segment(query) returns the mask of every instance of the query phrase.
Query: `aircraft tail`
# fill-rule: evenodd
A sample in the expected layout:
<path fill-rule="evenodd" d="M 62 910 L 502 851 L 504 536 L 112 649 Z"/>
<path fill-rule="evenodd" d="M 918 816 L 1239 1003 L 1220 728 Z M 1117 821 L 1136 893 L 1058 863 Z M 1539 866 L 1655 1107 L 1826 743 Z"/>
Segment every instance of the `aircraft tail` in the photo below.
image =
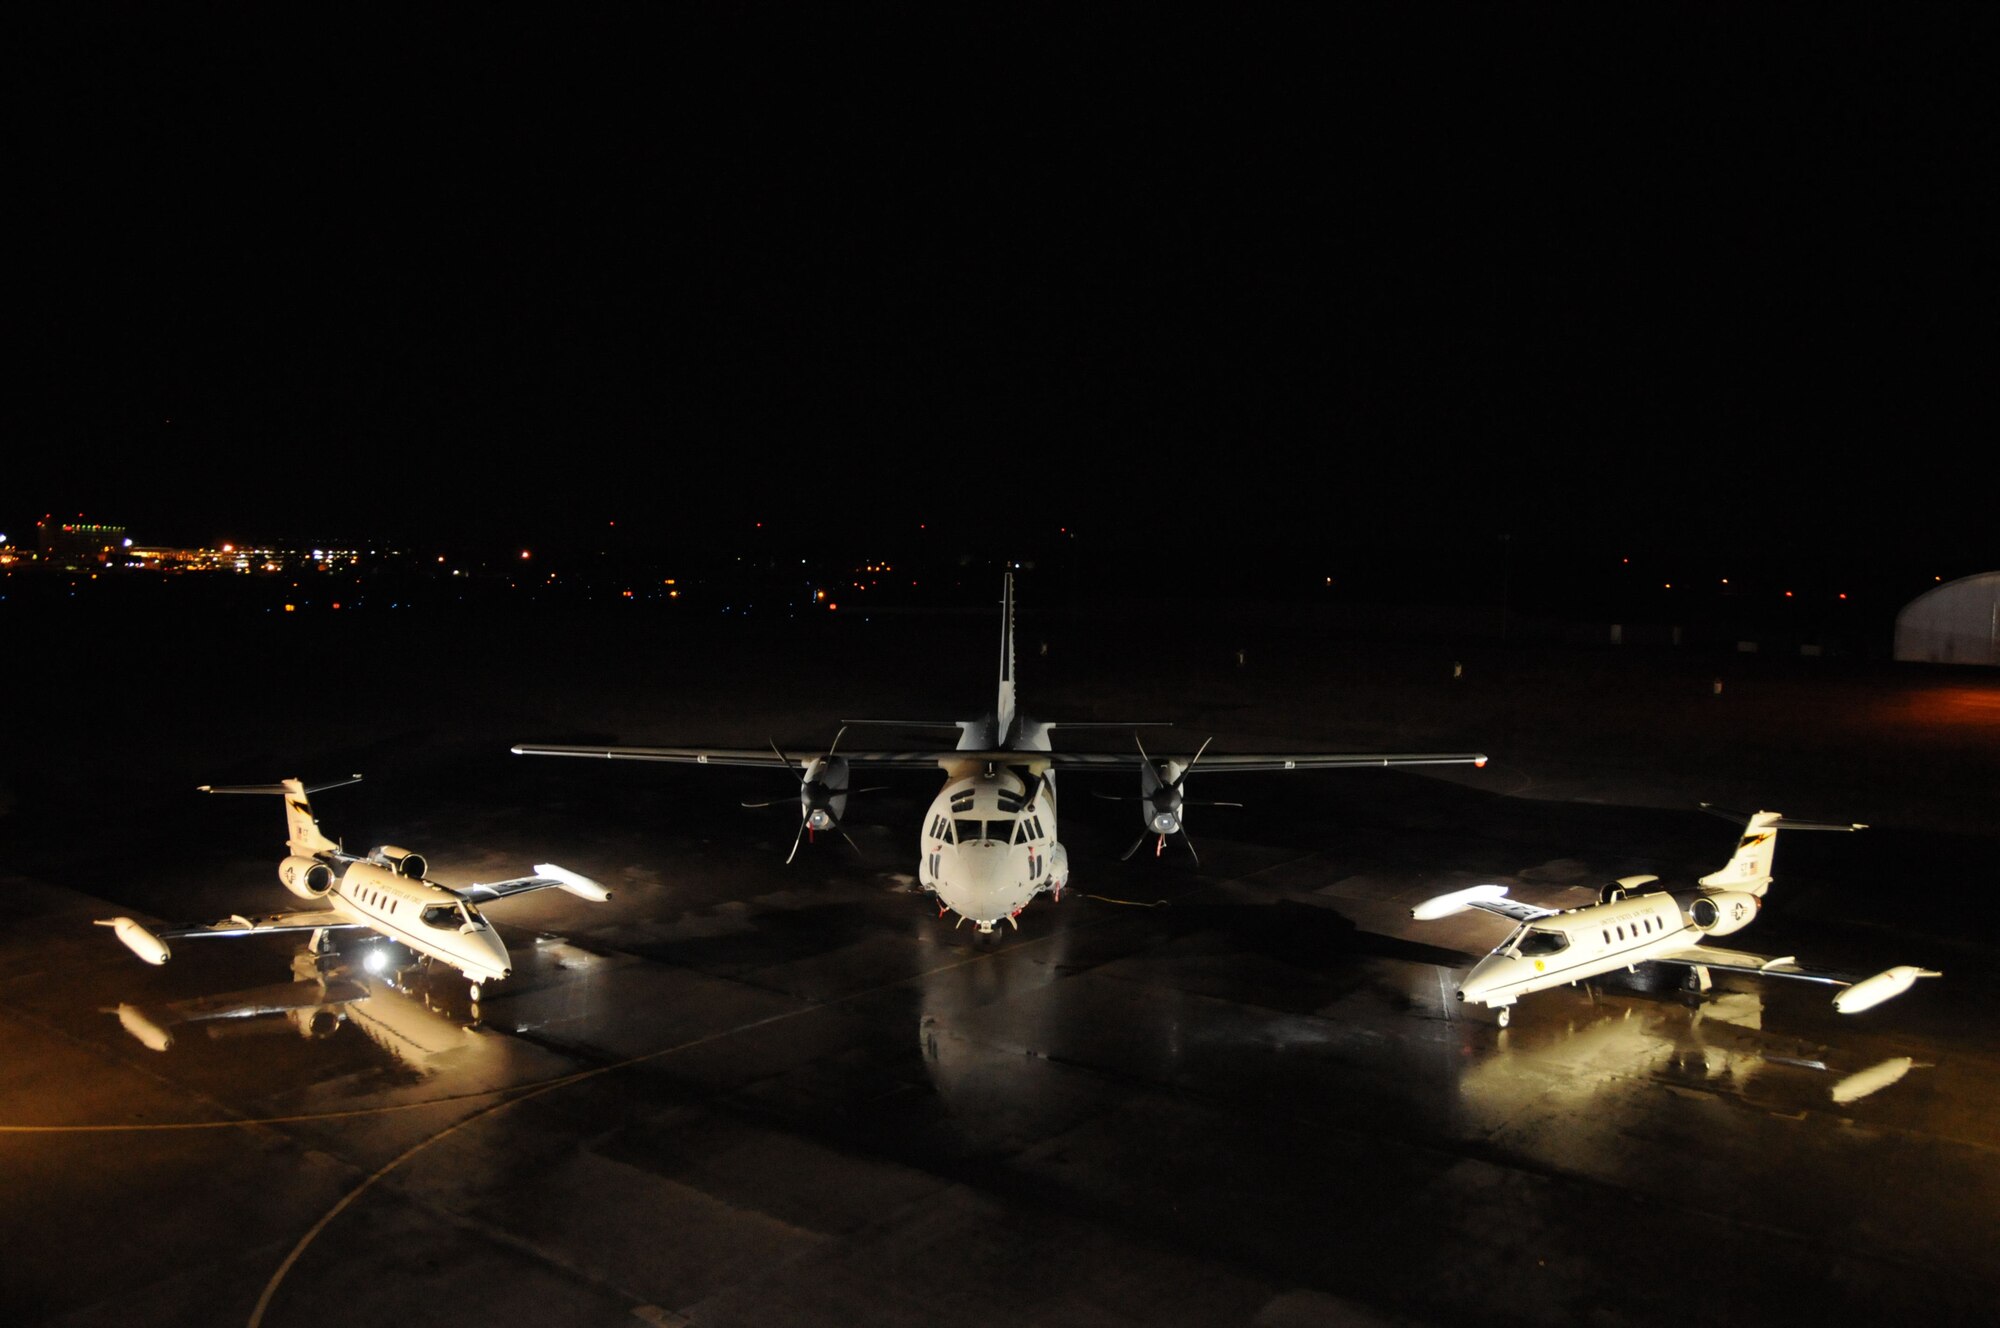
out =
<path fill-rule="evenodd" d="M 1698 880 L 1699 885 L 1706 890 L 1738 890 L 1762 897 L 1770 887 L 1777 830 L 1782 829 L 1838 831 L 1851 831 L 1867 828 L 1859 823 L 1825 823 L 1786 819 L 1777 812 L 1757 811 L 1749 816 L 1735 851 L 1726 866 Z"/>
<path fill-rule="evenodd" d="M 1009 571 L 1003 580 L 1003 628 L 1001 642 L 998 691 L 994 719 L 994 747 L 1002 747 L 1012 738 L 1016 723 L 1014 605 L 1012 575 Z"/>
<path fill-rule="evenodd" d="M 298 779 L 287 779 L 275 784 L 232 786 L 201 786 L 201 792 L 233 794 L 276 794 L 284 797 L 289 850 L 295 855 L 306 856 L 338 852 L 341 845 L 326 836 L 319 828 L 309 802 L 310 793 L 360 781 L 360 775 L 351 778 L 307 787 Z"/>

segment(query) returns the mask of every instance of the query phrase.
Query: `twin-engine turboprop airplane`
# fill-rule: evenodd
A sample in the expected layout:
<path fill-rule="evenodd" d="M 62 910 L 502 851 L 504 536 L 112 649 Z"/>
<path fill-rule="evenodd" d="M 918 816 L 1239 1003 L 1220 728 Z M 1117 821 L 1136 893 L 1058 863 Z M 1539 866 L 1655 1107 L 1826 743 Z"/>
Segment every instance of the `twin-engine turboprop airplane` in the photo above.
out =
<path fill-rule="evenodd" d="M 273 794 L 285 797 L 289 855 L 279 863 L 278 875 L 288 891 L 302 899 L 324 901 L 324 907 L 252 918 L 238 914 L 214 923 L 150 930 L 128 916 L 99 920 L 140 958 L 158 966 L 171 958 L 167 940 L 310 931 L 313 950 L 321 950 L 326 932 L 357 928 L 373 930 L 421 954 L 457 967 L 471 982 L 471 998 L 479 1000 L 482 984 L 508 977 L 512 967 L 505 945 L 477 908 L 477 902 L 553 887 L 599 903 L 611 897 L 603 885 L 553 864 L 538 864 L 536 875 L 454 890 L 426 879 L 427 862 L 421 855 L 396 846 L 378 846 L 365 855 L 349 854 L 319 830 L 307 794 L 360 781 L 357 776 L 307 788 L 296 778 L 269 785 L 202 786 L 200 791 L 225 794 Z"/>
<path fill-rule="evenodd" d="M 1709 991 L 1712 970 L 1813 981 L 1841 988 L 1832 1003 L 1840 1013 L 1859 1013 L 1907 991 L 1917 979 L 1942 974 L 1904 964 L 1866 978 L 1801 966 L 1794 957 L 1772 958 L 1703 944 L 1742 929 L 1755 919 L 1770 884 L 1777 830 L 1854 831 L 1866 826 L 1789 820 L 1769 811 L 1751 814 L 1732 858 L 1724 868 L 1699 879 L 1695 890 L 1643 890 L 1659 878 L 1649 875 L 1626 877 L 1605 888 L 1601 903 L 1565 910 L 1545 909 L 1507 899 L 1504 885 L 1481 885 L 1435 897 L 1411 909 L 1413 919 L 1434 920 L 1474 907 L 1522 924 L 1497 948 L 1474 966 L 1457 989 L 1458 1000 L 1496 1008 L 1500 1026 L 1508 1025 L 1512 1005 L 1525 994 L 1650 962 L 1686 966 L 1692 990 Z"/>
<path fill-rule="evenodd" d="M 1002 920 L 1014 921 L 1031 900 L 1045 891 L 1058 899 L 1070 876 L 1068 852 L 1058 838 L 1056 769 L 1131 769 L 1140 775 L 1140 799 L 1149 834 L 1185 836 L 1183 791 L 1189 770 L 1201 759 L 1202 770 L 1259 771 L 1368 766 L 1485 764 L 1484 754 L 1232 753 L 1169 759 L 1156 766 L 1142 748 L 1131 754 L 1054 752 L 1049 734 L 1059 725 L 1026 717 L 1016 705 L 1012 574 L 1004 580 L 998 692 L 994 708 L 978 719 L 911 723 L 905 727 L 956 728 L 960 735 L 955 749 L 836 752 L 838 738 L 825 754 L 795 763 L 776 749 L 518 744 L 515 754 L 771 767 L 775 759 L 799 779 L 800 833 L 837 830 L 850 793 L 850 772 L 855 767 L 940 768 L 946 775 L 920 830 L 918 882 L 939 900 L 940 915 L 954 911 L 986 935 Z"/>

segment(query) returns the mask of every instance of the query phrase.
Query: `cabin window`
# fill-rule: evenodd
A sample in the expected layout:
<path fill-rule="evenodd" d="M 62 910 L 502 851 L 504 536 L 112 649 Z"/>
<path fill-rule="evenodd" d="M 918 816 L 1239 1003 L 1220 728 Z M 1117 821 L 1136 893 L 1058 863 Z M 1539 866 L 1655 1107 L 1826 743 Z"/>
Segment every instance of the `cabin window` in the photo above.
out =
<path fill-rule="evenodd" d="M 1611 941 L 1611 936 L 1610 931 L 1607 929 L 1602 932 L 1604 942 L 1608 945 Z"/>
<path fill-rule="evenodd" d="M 1618 938 L 1622 942 L 1625 938 L 1625 934 L 1623 926 L 1618 926 L 1616 930 Z"/>

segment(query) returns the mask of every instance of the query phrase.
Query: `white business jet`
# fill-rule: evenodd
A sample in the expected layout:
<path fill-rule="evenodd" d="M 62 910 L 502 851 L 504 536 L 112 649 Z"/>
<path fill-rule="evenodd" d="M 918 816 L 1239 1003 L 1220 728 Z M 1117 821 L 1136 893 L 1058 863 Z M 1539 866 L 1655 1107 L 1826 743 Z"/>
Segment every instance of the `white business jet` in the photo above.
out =
<path fill-rule="evenodd" d="M 806 834 L 838 830 L 850 793 L 850 771 L 856 767 L 940 768 L 946 779 L 921 823 L 917 879 L 939 902 L 940 916 L 953 911 L 987 935 L 1003 920 L 1012 921 L 1041 892 L 1059 898 L 1071 875 L 1067 850 L 1058 838 L 1056 772 L 1060 768 L 1135 770 L 1139 774 L 1142 815 L 1151 834 L 1185 837 L 1185 778 L 1199 760 L 1202 770 L 1261 771 L 1348 767 L 1486 763 L 1479 753 L 1360 754 L 1354 753 L 1205 754 L 1207 743 L 1192 756 L 1155 763 L 1142 748 L 1131 754 L 1053 751 L 1050 735 L 1060 725 L 1028 718 L 1016 706 L 1012 574 L 1003 581 L 998 693 L 994 708 L 977 719 L 911 723 L 905 727 L 956 728 L 960 735 L 955 749 L 838 752 L 839 735 L 825 754 L 796 762 L 777 749 L 518 744 L 515 754 L 771 767 L 775 761 L 793 772 L 799 783 L 800 826 L 792 850 Z"/>
<path fill-rule="evenodd" d="M 1473 907 L 1520 923 L 1505 941 L 1471 969 L 1456 991 L 1458 1000 L 1497 1009 L 1499 1025 L 1507 1026 L 1514 1002 L 1529 993 L 1650 962 L 1686 966 L 1691 990 L 1709 991 L 1712 970 L 1812 981 L 1840 988 L 1832 1003 L 1840 1013 L 1859 1013 L 1909 990 L 1918 978 L 1942 976 L 1937 972 L 1902 964 L 1867 978 L 1801 966 L 1794 957 L 1770 958 L 1703 943 L 1739 931 L 1755 919 L 1770 884 L 1776 833 L 1779 829 L 1853 831 L 1865 826 L 1788 820 L 1771 811 L 1751 814 L 1732 858 L 1724 868 L 1701 878 L 1693 890 L 1645 890 L 1659 878 L 1649 875 L 1624 877 L 1605 889 L 1600 903 L 1564 910 L 1541 908 L 1506 898 L 1506 886 L 1483 884 L 1433 898 L 1411 909 L 1414 920 L 1436 920 Z"/>
<path fill-rule="evenodd" d="M 472 999 L 479 1000 L 482 984 L 506 978 L 512 969 L 506 946 L 478 910 L 477 903 L 552 887 L 598 902 L 609 899 L 609 892 L 593 880 L 550 863 L 536 866 L 537 875 L 452 889 L 426 879 L 427 861 L 419 854 L 390 844 L 352 855 L 318 829 L 307 795 L 360 781 L 358 776 L 308 787 L 294 778 L 270 785 L 202 786 L 201 791 L 222 794 L 275 794 L 285 799 L 289 855 L 279 863 L 278 875 L 285 888 L 300 899 L 324 901 L 320 907 L 253 918 L 238 914 L 217 922 L 153 930 L 128 917 L 97 920 L 142 959 L 157 966 L 171 958 L 167 940 L 309 931 L 315 953 L 325 948 L 327 932 L 359 928 L 375 931 L 423 955 L 458 968 L 470 981 Z"/>

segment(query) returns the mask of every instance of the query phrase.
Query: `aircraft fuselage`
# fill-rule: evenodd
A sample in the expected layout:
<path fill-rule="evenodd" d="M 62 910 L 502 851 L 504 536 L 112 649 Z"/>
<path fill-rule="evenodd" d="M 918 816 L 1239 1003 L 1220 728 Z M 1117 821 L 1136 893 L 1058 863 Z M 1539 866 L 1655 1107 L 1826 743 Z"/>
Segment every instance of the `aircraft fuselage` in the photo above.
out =
<path fill-rule="evenodd" d="M 1522 924 L 1469 972 L 1458 988 L 1458 999 L 1495 1008 L 1508 1007 L 1525 994 L 1632 967 L 1661 954 L 1686 950 L 1710 934 L 1725 934 L 1747 923 L 1756 911 L 1756 897 L 1737 893 L 1690 895 L 1684 899 L 1666 891 L 1656 891 L 1557 913 Z M 1704 906 L 1724 911 L 1707 927 L 1700 926 L 1693 914 Z"/>
<path fill-rule="evenodd" d="M 975 761 L 942 761 L 947 780 L 927 811 L 920 839 L 919 883 L 936 894 L 942 907 L 974 922 L 980 932 L 989 934 L 1000 919 L 1011 919 L 1040 892 L 1060 893 L 1068 878 L 1067 852 L 1057 839 L 1057 801 L 1054 775 L 1024 751 L 1022 766 L 991 766 Z"/>
<path fill-rule="evenodd" d="M 453 965 L 475 983 L 504 979 L 512 969 L 504 943 L 477 909 L 452 892 L 429 881 L 400 874 L 391 866 L 363 858 L 333 863 L 338 874 L 328 900 L 335 909 L 418 952 Z"/>

